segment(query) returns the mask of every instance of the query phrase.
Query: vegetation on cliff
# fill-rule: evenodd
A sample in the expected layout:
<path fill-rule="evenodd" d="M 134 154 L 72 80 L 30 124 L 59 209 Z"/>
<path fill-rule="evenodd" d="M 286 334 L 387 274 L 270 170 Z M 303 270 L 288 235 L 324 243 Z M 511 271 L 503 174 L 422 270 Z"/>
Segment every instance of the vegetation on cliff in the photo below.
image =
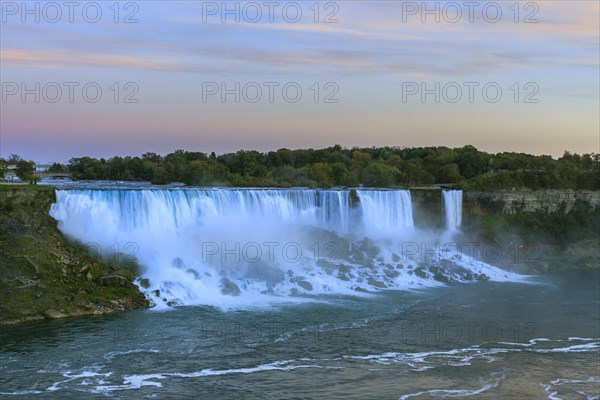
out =
<path fill-rule="evenodd" d="M 101 180 L 150 181 L 157 184 L 176 182 L 200 186 L 221 185 L 242 187 L 246 186 L 261 187 L 327 187 L 340 186 L 395 187 L 434 184 L 455 184 L 468 189 L 492 190 L 501 188 L 560 189 L 581 189 L 600 190 L 600 154 L 577 155 L 566 152 L 561 158 L 506 152 L 492 154 L 478 150 L 471 145 L 458 148 L 436 147 L 410 148 L 389 147 L 375 148 L 344 148 L 337 145 L 326 149 L 280 150 L 263 153 L 256 151 L 241 151 L 219 155 L 179 150 L 165 156 L 149 152 L 139 157 L 115 157 L 108 159 L 99 159 L 84 157 L 71 159 L 69 169 L 76 179 Z"/>
<path fill-rule="evenodd" d="M 58 231 L 56 221 L 49 216 L 49 209 L 54 200 L 54 190 L 46 186 L 17 186 L 1 185 L 0 193 L 0 323 L 6 323 L 89 314 L 101 314 L 117 310 L 146 307 L 148 302 L 132 282 L 135 263 L 120 258 L 100 259 L 89 251 L 91 246 L 87 247 L 71 243 Z"/>
<path fill-rule="evenodd" d="M 525 264 L 539 272 L 580 269 L 600 269 L 600 207 L 592 207 L 588 202 L 577 200 L 572 208 L 567 212 L 557 212 L 549 213 L 543 210 L 508 214 L 478 206 L 476 210 L 467 208 L 465 218 L 463 218 L 463 231 L 470 237 L 487 244 L 498 244 L 503 248 L 504 258 L 501 263 L 505 265 L 518 264 Z"/>

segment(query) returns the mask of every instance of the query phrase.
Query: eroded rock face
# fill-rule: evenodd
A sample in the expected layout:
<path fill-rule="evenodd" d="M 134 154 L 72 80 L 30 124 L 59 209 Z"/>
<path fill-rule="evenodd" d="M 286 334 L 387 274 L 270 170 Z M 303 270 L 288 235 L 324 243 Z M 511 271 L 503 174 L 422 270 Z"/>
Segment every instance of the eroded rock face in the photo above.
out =
<path fill-rule="evenodd" d="M 476 214 L 476 209 L 480 208 L 488 209 L 505 214 L 514 214 L 524 212 L 535 212 L 540 210 L 550 213 L 569 213 L 578 200 L 588 203 L 591 208 L 595 208 L 600 206 L 600 191 L 552 190 L 526 191 L 515 190 L 511 191 L 505 190 L 503 191 L 478 192 L 466 191 L 464 194 L 464 203 L 466 207 L 472 209 Z"/>

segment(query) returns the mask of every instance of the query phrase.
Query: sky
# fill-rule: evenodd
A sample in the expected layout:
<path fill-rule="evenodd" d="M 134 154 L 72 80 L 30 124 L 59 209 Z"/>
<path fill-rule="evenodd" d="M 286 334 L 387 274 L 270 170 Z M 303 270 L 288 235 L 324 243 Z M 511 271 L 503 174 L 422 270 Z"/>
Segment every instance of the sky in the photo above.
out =
<path fill-rule="evenodd" d="M 600 2 L 594 1 L 345 1 L 25 1 L 0 1 L 0 157 L 15 153 L 38 162 L 65 162 L 74 157 L 137 156 L 149 151 L 166 154 L 177 149 L 221 153 L 247 149 L 267 151 L 283 148 L 319 148 L 339 144 L 346 147 L 397 146 L 463 146 L 469 144 L 488 152 L 513 151 L 560 156 L 565 151 L 580 153 L 600 152 Z"/>

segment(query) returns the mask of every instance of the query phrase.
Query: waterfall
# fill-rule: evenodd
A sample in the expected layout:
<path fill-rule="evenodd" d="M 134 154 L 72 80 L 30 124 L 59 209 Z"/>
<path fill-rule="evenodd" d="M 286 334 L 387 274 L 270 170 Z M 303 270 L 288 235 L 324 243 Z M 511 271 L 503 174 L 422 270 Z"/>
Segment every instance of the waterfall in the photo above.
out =
<path fill-rule="evenodd" d="M 357 192 L 359 198 L 365 226 L 368 233 L 372 234 L 393 232 L 411 230 L 414 228 L 411 196 L 409 190 L 396 190 L 392 191 L 384 190 L 361 190 Z"/>
<path fill-rule="evenodd" d="M 356 190 L 356 197 L 348 190 L 271 189 L 125 189 L 95 190 L 58 190 L 50 214 L 57 220 L 60 231 L 105 256 L 112 256 L 116 252 L 132 258 L 140 265 L 141 272 L 135 283 L 158 308 L 176 304 L 191 305 L 198 304 L 237 308 L 282 301 L 309 301 L 303 295 L 338 294 L 360 295 L 366 290 L 400 289 L 439 285 L 443 282 L 473 279 L 486 269 L 489 279 L 509 279 L 489 266 L 467 264 L 457 253 L 445 252 L 442 257 L 462 264 L 442 277 L 439 268 L 430 273 L 422 270 L 425 261 L 418 259 L 425 247 L 416 241 L 410 192 L 405 190 Z M 461 191 L 446 191 L 444 199 L 448 228 L 460 227 Z M 461 268 L 471 272 L 460 273 Z"/>
<path fill-rule="evenodd" d="M 446 228 L 451 231 L 455 231 L 461 226 L 462 222 L 462 197 L 463 193 L 462 190 L 442 190 L 443 199 L 445 220 L 446 224 Z"/>

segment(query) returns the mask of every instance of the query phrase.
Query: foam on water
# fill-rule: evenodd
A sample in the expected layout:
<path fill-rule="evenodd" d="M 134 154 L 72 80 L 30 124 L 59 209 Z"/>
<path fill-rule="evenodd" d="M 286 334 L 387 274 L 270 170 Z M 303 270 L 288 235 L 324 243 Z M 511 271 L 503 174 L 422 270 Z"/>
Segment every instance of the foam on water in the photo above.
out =
<path fill-rule="evenodd" d="M 482 278 L 498 281 L 524 281 L 523 277 L 468 257 L 455 250 L 445 252 L 443 261 L 452 268 L 439 268 L 441 259 L 425 262 L 417 255 L 404 253 L 404 243 L 421 241 L 422 233 L 415 231 L 410 191 L 404 190 L 356 190 L 355 195 L 350 190 L 266 189 L 154 189 L 150 190 L 58 190 L 50 214 L 59 221 L 59 230 L 105 256 L 135 259 L 143 269 L 137 283 L 158 308 L 173 305 L 213 305 L 225 308 L 250 307 L 284 301 L 307 301 L 307 296 L 330 294 L 362 295 L 384 289 L 406 289 L 437 286 L 450 282 L 468 282 Z M 462 191 L 445 191 L 445 207 L 452 210 L 451 231 L 460 225 Z"/>
<path fill-rule="evenodd" d="M 515 343 L 510 346 L 503 345 L 499 342 L 490 342 L 488 347 L 477 345 L 444 350 L 413 352 L 389 352 L 378 354 L 354 355 L 326 358 L 313 358 L 307 357 L 281 360 L 233 368 L 204 368 L 188 371 L 167 370 L 150 373 L 132 373 L 120 375 L 113 372 L 113 356 L 144 352 L 151 353 L 159 353 L 152 349 L 135 349 L 128 352 L 112 352 L 105 355 L 106 364 L 96 364 L 76 370 L 64 370 L 59 374 L 64 378 L 41 390 L 23 390 L 1 393 L 7 395 L 40 394 L 49 392 L 77 390 L 90 393 L 102 393 L 140 389 L 144 387 L 161 387 L 171 379 L 197 379 L 240 374 L 260 374 L 275 371 L 291 371 L 299 369 L 318 369 L 339 370 L 364 367 L 373 370 L 397 369 L 403 366 L 413 373 L 429 374 L 431 369 L 466 368 L 478 362 L 491 363 L 500 362 L 510 354 L 526 353 L 545 354 L 549 349 L 556 353 L 578 353 L 583 350 L 587 353 L 597 353 L 600 338 L 586 338 L 562 340 L 551 340 L 539 338 L 529 340 L 529 347 Z M 448 388 L 439 388 L 404 394 L 399 397 L 405 399 L 422 396 L 431 397 L 456 397 L 477 395 L 497 387 L 506 376 L 495 374 L 479 387 L 462 389 Z M 600 381 L 597 376 L 572 378 L 562 377 L 539 383 L 550 396 L 555 396 L 562 388 L 588 394 L 588 398 L 594 398 L 594 389 Z M 583 349 L 574 349 L 573 342 L 591 344 Z M 370 368 L 371 363 L 384 369 Z"/>

